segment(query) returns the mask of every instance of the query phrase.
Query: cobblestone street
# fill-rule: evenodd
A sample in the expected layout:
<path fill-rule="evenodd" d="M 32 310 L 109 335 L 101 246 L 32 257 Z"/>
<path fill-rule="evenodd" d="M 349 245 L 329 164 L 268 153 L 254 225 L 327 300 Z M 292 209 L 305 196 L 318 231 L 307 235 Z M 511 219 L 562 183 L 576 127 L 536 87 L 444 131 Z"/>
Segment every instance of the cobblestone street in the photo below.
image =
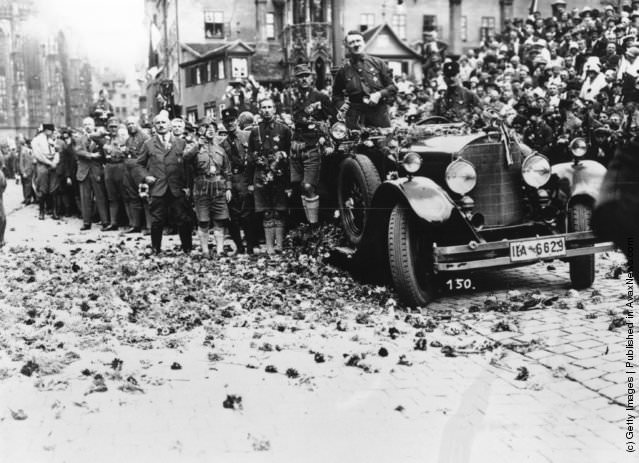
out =
<path fill-rule="evenodd" d="M 374 309 L 366 320 L 349 313 L 337 314 L 338 323 L 322 323 L 315 312 L 299 317 L 281 316 L 271 309 L 242 312 L 223 328 L 225 337 L 215 340 L 215 359 L 204 345 L 205 333 L 199 328 L 178 336 L 179 348 L 144 349 L 112 342 L 87 346 L 76 361 L 53 376 L 32 377 L 16 374 L 21 365 L 6 352 L 0 353 L 0 444 L 4 462 L 126 461 L 133 454 L 137 461 L 214 461 L 485 462 L 616 463 L 632 460 L 625 450 L 626 418 L 637 411 L 626 411 L 625 352 L 625 327 L 614 327 L 613 319 L 622 314 L 627 293 L 623 278 L 610 275 L 623 261 L 621 254 L 611 253 L 597 257 L 597 278 L 592 289 L 570 291 L 567 264 L 555 261 L 512 270 L 466 275 L 478 289 L 445 294 L 420 314 L 408 313 L 388 303 L 385 310 Z M 0 253 L 0 262 L 12 260 L 12 246 L 51 247 L 62 253 L 89 239 L 82 252 L 91 252 L 121 240 L 124 235 L 101 233 L 96 229 L 81 233 L 78 219 L 37 221 L 35 208 L 19 206 L 18 185 L 10 185 L 4 199 L 8 214 L 7 246 Z M 106 393 L 86 395 L 82 369 L 101 370 L 115 357 L 123 360 L 123 373 L 145 379 L 144 394 L 127 394 L 126 389 L 109 389 Z M 538 303 L 518 312 L 498 309 L 535 291 Z M 234 410 L 221 407 L 226 395 L 241 395 L 242 405 Z M 418 316 L 437 321 L 435 327 L 414 322 Z M 23 409 L 29 419 L 11 419 L 14 410 Z M 176 361 L 182 369 L 168 369 Z"/>

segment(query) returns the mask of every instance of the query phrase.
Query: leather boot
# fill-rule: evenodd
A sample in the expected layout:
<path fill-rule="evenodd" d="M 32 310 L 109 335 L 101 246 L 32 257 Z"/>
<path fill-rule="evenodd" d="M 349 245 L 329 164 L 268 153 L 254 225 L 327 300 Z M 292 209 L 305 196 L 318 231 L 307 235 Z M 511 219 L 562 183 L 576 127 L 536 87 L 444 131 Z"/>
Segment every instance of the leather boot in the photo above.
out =
<path fill-rule="evenodd" d="M 304 207 L 306 215 L 308 222 L 312 225 L 318 223 L 319 219 L 319 195 L 315 195 L 314 197 L 306 198 L 303 197 Z"/>
<path fill-rule="evenodd" d="M 224 253 L 224 229 L 222 228 L 215 227 L 214 230 L 214 236 L 216 244 L 216 254 L 221 257 Z"/>
<path fill-rule="evenodd" d="M 47 200 L 43 197 L 42 196 L 39 200 L 39 214 L 38 216 L 39 220 L 44 220 L 45 216 L 45 201 Z"/>
<path fill-rule="evenodd" d="M 210 256 L 209 249 L 209 233 L 208 229 L 206 229 L 198 227 L 198 236 L 202 253 L 205 257 L 209 257 Z"/>
<path fill-rule="evenodd" d="M 151 226 L 151 242 L 154 252 L 159 254 L 161 251 L 161 245 L 163 233 L 163 230 L 161 226 Z"/>
<path fill-rule="evenodd" d="M 52 209 L 52 219 L 57 220 L 59 220 L 59 215 L 61 212 L 61 204 L 62 202 L 60 197 L 57 194 L 53 196 L 52 201 L 53 202 Z"/>
<path fill-rule="evenodd" d="M 263 222 L 265 238 L 266 248 L 268 254 L 274 254 L 275 250 L 274 248 L 275 240 L 275 230 L 274 225 L 272 220 L 264 220 Z"/>

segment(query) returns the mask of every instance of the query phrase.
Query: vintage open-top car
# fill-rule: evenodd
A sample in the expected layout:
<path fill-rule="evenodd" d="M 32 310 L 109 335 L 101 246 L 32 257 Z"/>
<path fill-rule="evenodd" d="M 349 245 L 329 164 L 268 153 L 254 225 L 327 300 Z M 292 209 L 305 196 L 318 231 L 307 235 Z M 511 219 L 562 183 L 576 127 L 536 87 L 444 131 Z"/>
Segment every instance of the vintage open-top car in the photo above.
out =
<path fill-rule="evenodd" d="M 582 160 L 588 147 L 583 139 L 576 139 L 569 145 L 575 161 L 551 166 L 547 158 L 513 139 L 502 124 L 492 130 L 472 133 L 462 124 L 426 123 L 402 129 L 351 133 L 338 123 L 332 127 L 332 135 L 342 143 L 341 152 L 343 156 L 337 180 L 337 200 L 345 235 L 362 260 L 366 261 L 368 271 L 388 274 L 403 301 L 410 305 L 425 306 L 436 294 L 439 274 L 495 267 L 515 266 L 559 258 L 568 260 L 572 285 L 576 288 L 588 288 L 594 280 L 594 254 L 612 248 L 612 243 L 599 243 L 591 231 L 591 216 L 606 169 L 596 161 Z"/>

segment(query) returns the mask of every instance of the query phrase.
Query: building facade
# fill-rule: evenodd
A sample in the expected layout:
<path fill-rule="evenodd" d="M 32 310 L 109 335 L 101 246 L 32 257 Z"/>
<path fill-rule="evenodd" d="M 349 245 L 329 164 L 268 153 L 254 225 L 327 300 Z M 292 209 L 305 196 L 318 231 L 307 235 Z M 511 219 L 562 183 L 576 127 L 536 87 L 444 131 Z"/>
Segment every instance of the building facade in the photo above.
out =
<path fill-rule="evenodd" d="M 367 51 L 388 60 L 396 72 L 404 72 L 414 78 L 421 78 L 421 45 L 425 32 L 436 31 L 439 40 L 447 43 L 449 52 L 458 53 L 479 46 L 486 37 L 500 31 L 505 19 L 528 16 L 531 0 L 369 0 L 365 1 L 349 0 L 146 0 L 146 19 L 149 26 L 149 71 L 147 75 L 147 108 L 153 114 L 168 102 L 176 107 L 175 114 L 187 115 L 192 120 L 203 116 L 216 114 L 225 103 L 230 88 L 249 73 L 261 84 L 281 86 L 289 82 L 292 69 L 298 63 L 309 63 L 316 72 L 318 88 L 330 84 L 330 69 L 342 64 L 345 54 L 343 43 L 344 34 L 350 30 L 362 31 L 372 43 L 367 43 Z M 567 0 L 568 9 L 592 6 L 593 0 Z M 543 16 L 551 15 L 551 0 L 537 2 Z M 594 0 L 601 5 L 608 4 L 607 0 Z"/>
<path fill-rule="evenodd" d="M 43 122 L 51 122 L 58 126 L 76 126 L 91 102 L 90 80 L 91 68 L 86 60 L 72 56 L 69 51 L 67 34 L 61 30 L 47 38 L 32 36 L 25 26 L 30 19 L 38 14 L 33 1 L 26 0 L 16 1 L 0 0 L 0 141 L 14 138 L 18 132 L 32 137 Z"/>

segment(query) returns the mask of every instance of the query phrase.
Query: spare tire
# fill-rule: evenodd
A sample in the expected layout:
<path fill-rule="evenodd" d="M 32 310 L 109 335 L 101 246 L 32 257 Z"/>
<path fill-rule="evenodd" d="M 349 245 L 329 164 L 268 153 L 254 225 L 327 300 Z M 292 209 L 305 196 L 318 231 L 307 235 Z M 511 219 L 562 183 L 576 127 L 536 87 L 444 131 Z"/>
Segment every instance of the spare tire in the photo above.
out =
<path fill-rule="evenodd" d="M 343 229 L 350 243 L 356 246 L 361 242 L 369 216 L 369 209 L 372 203 L 374 193 L 381 184 L 380 176 L 373 163 L 369 158 L 360 154 L 347 158 L 341 163 L 338 176 L 337 195 L 341 221 Z"/>

